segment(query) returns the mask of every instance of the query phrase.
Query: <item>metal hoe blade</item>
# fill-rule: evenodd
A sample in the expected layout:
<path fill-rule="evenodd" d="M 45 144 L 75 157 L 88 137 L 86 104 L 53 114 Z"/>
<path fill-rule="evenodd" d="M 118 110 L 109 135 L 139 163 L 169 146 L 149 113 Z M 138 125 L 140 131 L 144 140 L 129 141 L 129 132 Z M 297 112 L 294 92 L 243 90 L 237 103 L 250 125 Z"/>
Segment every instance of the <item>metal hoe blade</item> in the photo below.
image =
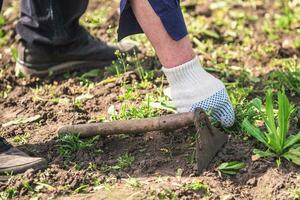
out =
<path fill-rule="evenodd" d="M 211 126 L 210 122 L 207 115 L 206 114 L 202 109 L 196 109 L 194 115 L 194 123 L 197 131 L 196 134 L 196 158 L 198 170 L 198 174 L 204 171 L 209 165 L 212 160 L 216 155 L 218 152 L 228 140 L 228 136 L 217 129 Z"/>

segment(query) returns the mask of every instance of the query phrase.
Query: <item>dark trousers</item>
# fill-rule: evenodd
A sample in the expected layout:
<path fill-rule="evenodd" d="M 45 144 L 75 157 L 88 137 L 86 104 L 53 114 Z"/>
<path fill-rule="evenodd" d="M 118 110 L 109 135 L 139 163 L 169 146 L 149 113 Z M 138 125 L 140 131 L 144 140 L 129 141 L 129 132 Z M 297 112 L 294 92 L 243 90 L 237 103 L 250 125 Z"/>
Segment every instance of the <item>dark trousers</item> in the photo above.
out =
<path fill-rule="evenodd" d="M 41 44 L 55 46 L 62 45 L 66 45 L 76 41 L 82 39 L 87 36 L 86 32 L 83 27 L 79 26 L 79 19 L 84 12 L 87 10 L 88 0 L 21 0 L 21 16 L 17 25 L 17 32 L 21 37 L 25 41 L 32 44 Z"/>
<path fill-rule="evenodd" d="M 88 35 L 83 27 L 79 26 L 79 19 L 86 10 L 89 0 L 21 0 L 21 16 L 17 25 L 17 32 L 23 40 L 30 44 L 40 44 L 54 46 L 67 45 L 77 41 L 85 39 Z M 154 10 L 161 19 L 162 22 L 167 31 L 174 40 L 179 40 L 187 35 L 187 31 L 181 10 L 179 0 L 149 0 L 150 3 Z M 119 40 L 129 35 L 142 32 L 142 30 L 137 21 L 133 13 L 128 0 L 121 0 L 121 15 L 118 34 Z M 3 3 L 0 1 L 0 6 Z"/>

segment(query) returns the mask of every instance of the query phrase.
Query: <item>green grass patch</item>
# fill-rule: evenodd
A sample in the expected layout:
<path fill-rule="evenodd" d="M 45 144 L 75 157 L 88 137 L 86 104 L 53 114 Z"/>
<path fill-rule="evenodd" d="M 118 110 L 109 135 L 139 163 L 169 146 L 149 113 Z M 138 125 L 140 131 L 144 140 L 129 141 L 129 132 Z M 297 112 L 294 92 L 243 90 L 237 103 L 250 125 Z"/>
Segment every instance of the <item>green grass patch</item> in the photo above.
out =
<path fill-rule="evenodd" d="M 80 140 L 79 134 L 60 134 L 58 140 L 59 144 L 58 145 L 60 155 L 67 161 L 71 160 L 71 159 L 75 153 L 81 150 L 87 150 L 92 149 L 95 144 L 95 143 L 99 138 L 99 136 L 94 137 L 91 139 Z"/>

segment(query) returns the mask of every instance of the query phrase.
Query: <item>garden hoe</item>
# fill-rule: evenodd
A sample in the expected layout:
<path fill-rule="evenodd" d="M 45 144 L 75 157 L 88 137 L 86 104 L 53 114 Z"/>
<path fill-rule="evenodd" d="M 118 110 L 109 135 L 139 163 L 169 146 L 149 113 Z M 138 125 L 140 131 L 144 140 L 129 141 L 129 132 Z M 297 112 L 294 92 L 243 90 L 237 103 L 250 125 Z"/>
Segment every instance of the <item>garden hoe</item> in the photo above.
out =
<path fill-rule="evenodd" d="M 131 120 L 116 121 L 112 122 L 98 123 L 75 125 L 70 125 L 61 127 L 58 131 L 59 134 L 65 133 L 70 134 L 79 134 L 83 138 L 99 135 L 131 134 L 147 132 L 154 131 L 171 131 L 188 126 L 194 124 L 196 129 L 196 158 L 198 170 L 199 174 L 200 173 L 207 168 L 211 161 L 226 142 L 229 137 L 217 129 L 211 126 L 209 119 L 205 112 L 201 109 L 197 108 L 194 112 L 190 112 L 177 114 L 172 114 L 160 117 L 155 118 Z"/>

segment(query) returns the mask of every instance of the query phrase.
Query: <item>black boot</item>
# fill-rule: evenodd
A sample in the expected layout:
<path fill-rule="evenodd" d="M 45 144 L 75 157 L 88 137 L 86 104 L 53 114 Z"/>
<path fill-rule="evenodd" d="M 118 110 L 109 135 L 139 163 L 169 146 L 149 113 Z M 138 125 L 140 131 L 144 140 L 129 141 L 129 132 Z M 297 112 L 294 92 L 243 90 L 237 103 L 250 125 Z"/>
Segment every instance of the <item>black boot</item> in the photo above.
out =
<path fill-rule="evenodd" d="M 0 175 L 2 175 L 6 173 L 4 172 L 10 173 L 12 172 L 13 174 L 25 172 L 26 170 L 31 169 L 38 170 L 43 169 L 47 167 L 47 163 L 45 159 L 43 158 L 35 157 L 31 157 L 25 153 L 14 147 L 6 142 L 6 140 L 2 138 L 0 138 Z"/>
<path fill-rule="evenodd" d="M 57 74 L 73 70 L 80 69 L 97 68 L 106 66 L 111 64 L 113 60 L 117 59 L 115 53 L 117 49 L 121 52 L 129 52 L 135 50 L 135 44 L 128 42 L 122 42 L 115 45 L 109 45 L 100 40 L 94 38 L 89 35 L 83 40 L 77 40 L 76 42 L 66 45 L 57 46 L 39 45 L 35 44 L 31 45 L 22 40 L 20 40 L 18 48 L 18 58 L 16 66 L 16 73 L 21 73 L 25 75 L 44 76 L 50 74 Z"/>

